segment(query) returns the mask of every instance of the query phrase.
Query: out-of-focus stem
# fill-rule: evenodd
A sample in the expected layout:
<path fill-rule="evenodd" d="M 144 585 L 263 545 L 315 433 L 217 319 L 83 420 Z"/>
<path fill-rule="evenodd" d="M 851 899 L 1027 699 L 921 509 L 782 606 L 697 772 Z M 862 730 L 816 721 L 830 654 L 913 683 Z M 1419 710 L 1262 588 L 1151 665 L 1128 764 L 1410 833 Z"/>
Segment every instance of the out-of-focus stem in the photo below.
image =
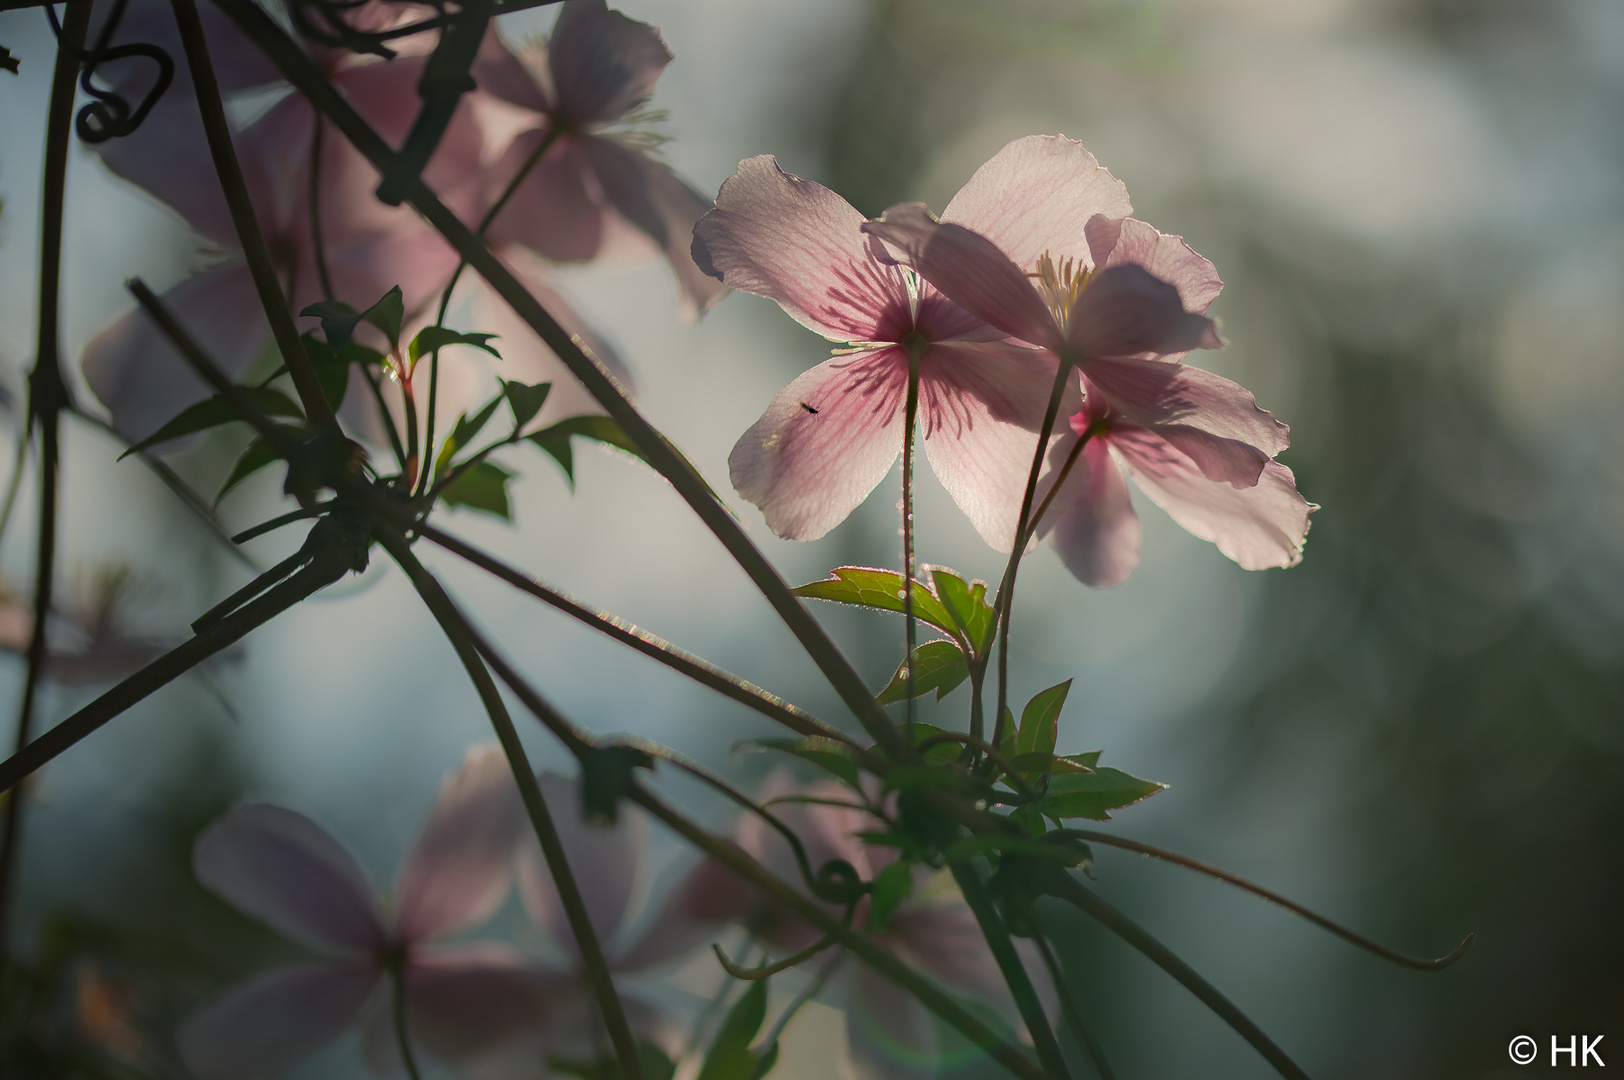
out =
<path fill-rule="evenodd" d="M 59 42 L 48 109 L 43 188 L 41 252 L 36 361 L 29 378 L 28 425 L 37 427 L 40 437 L 40 499 L 33 598 L 33 623 L 27 648 L 27 668 L 17 720 L 15 752 L 20 753 L 29 743 L 38 691 L 47 655 L 47 632 L 53 595 L 59 477 L 59 417 L 72 402 L 61 371 L 59 329 L 62 238 L 64 225 L 67 163 L 76 83 L 80 67 L 78 54 L 88 30 L 89 4 L 68 9 Z M 18 789 L 7 802 L 3 831 L 0 837 L 0 977 L 6 973 L 11 901 L 19 866 L 25 794 Z"/>
<path fill-rule="evenodd" d="M 408 1034 L 407 1011 L 407 993 L 403 961 L 398 960 L 390 965 L 390 977 L 393 993 L 393 1023 L 399 1052 L 409 1080 L 421 1080 L 421 1073 L 417 1065 Z"/>
<path fill-rule="evenodd" d="M 1040 933 L 1034 941 L 1047 968 L 1068 1021 L 1079 1043 L 1089 1055 L 1102 1080 L 1115 1080 L 1113 1072 L 1101 1048 L 1084 1022 L 1074 996 L 1068 986 L 1061 968 L 1046 937 Z"/>
<path fill-rule="evenodd" d="M 467 624 L 439 583 L 413 554 L 404 537 L 388 529 L 377 530 L 378 541 L 402 567 L 459 656 L 477 690 L 511 768 L 580 953 L 581 960 L 625 1079 L 642 1080 L 641 1064 L 636 1045 L 590 917 L 533 770 L 500 693 L 471 636 Z"/>
<path fill-rule="evenodd" d="M 235 151 L 202 26 L 194 0 L 171 0 L 192 78 L 208 144 L 248 266 L 276 342 L 293 381 L 306 414 L 316 426 L 336 427 L 338 423 L 303 347 L 267 245 L 254 211 Z"/>

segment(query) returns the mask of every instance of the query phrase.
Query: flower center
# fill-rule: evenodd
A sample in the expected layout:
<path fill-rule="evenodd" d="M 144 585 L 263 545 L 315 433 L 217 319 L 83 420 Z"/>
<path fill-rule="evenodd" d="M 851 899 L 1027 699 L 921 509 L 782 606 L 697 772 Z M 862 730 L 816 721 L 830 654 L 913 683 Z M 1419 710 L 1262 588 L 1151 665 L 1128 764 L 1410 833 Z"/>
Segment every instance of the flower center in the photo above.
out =
<path fill-rule="evenodd" d="M 1032 278 L 1062 333 L 1067 330 L 1070 312 L 1077 299 L 1095 274 L 1097 267 L 1082 267 L 1075 258 L 1067 257 L 1058 262 L 1046 251 L 1038 259 L 1035 271 L 1026 274 Z"/>

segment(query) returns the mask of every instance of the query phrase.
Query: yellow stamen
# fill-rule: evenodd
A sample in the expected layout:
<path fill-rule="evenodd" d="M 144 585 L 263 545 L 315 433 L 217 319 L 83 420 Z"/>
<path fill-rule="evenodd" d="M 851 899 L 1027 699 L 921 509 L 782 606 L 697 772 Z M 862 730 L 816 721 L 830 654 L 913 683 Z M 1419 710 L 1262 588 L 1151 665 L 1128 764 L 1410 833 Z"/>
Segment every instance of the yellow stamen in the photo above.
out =
<path fill-rule="evenodd" d="M 1034 279 L 1060 329 L 1065 332 L 1072 307 L 1093 276 L 1097 268 L 1081 266 L 1076 259 L 1068 256 L 1057 263 L 1048 252 L 1044 252 L 1037 261 L 1036 270 L 1026 275 Z"/>

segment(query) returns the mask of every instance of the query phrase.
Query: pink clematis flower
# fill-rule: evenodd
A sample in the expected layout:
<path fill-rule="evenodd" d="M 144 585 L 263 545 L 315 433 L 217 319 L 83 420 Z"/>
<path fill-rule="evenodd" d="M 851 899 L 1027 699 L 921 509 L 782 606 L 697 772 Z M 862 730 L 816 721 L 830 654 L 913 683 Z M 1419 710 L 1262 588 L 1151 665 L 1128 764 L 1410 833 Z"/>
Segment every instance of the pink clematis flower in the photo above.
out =
<path fill-rule="evenodd" d="M 788 385 L 736 445 L 730 457 L 731 481 L 742 495 L 760 508 L 773 532 L 790 539 L 815 540 L 843 521 L 888 473 L 901 451 L 910 350 L 919 352 L 919 418 L 927 457 L 940 480 L 989 545 L 1008 552 L 1013 543 L 1017 512 L 1004 493 L 1025 482 L 1056 361 L 1044 352 L 1000 341 L 1007 334 L 956 304 L 931 284 L 877 258 L 860 213 L 830 189 L 784 172 L 770 155 L 747 159 L 722 187 L 715 208 L 695 227 L 694 254 L 700 265 L 733 288 L 772 298 L 794 319 L 828 339 L 849 346 Z M 951 201 L 944 216 L 996 229 L 1006 215 L 979 175 Z M 1108 173 L 1079 179 L 1051 170 L 1089 214 L 1102 206 L 1126 214 L 1127 198 Z M 1061 210 L 1060 222 L 1081 229 L 1086 217 Z"/>
<path fill-rule="evenodd" d="M 996 1007 L 1012 1025 L 1019 1025 L 1003 977 L 974 916 L 948 872 L 916 869 L 912 893 L 895 908 L 883 929 L 869 924 L 869 900 L 861 903 L 856 923 L 878 944 L 915 969 L 927 973 L 952 992 Z M 844 1009 L 852 1064 L 861 1080 L 935 1074 L 947 1051 L 933 1016 L 914 997 L 855 960 L 846 960 L 831 984 Z M 778 803 L 773 813 L 799 837 L 814 871 L 832 859 L 845 859 L 868 881 L 896 859 L 894 849 L 866 845 L 858 834 L 884 828 L 884 823 L 861 809 L 826 804 Z M 743 817 L 737 832 L 739 845 L 787 881 L 800 881 L 801 874 L 788 843 L 759 817 Z M 771 902 L 758 902 L 749 924 L 761 940 L 784 953 L 806 948 L 821 936 L 815 929 Z M 829 780 L 798 787 L 784 773 L 775 773 L 762 789 L 763 802 L 791 794 L 849 803 L 853 792 Z M 1057 998 L 1040 959 L 1028 942 L 1015 942 L 1035 986 L 1052 1014 Z M 814 970 L 828 962 L 827 955 L 807 962 Z"/>
<path fill-rule="evenodd" d="M 1011 335 L 1074 363 L 1081 377 L 1062 402 L 1069 423 L 1049 449 L 1048 472 L 1040 481 L 1040 499 L 1063 473 L 1065 486 L 1041 524 L 1074 574 L 1093 586 L 1124 581 L 1138 560 L 1139 527 L 1113 453 L 1128 466 L 1147 495 L 1184 526 L 1248 568 L 1293 565 L 1299 558 L 1312 506 L 1299 496 L 1290 470 L 1272 459 L 1288 446 L 1288 432 L 1238 384 L 1180 362 L 1187 349 L 1222 345 L 1206 312 L 1222 287 L 1212 265 L 1175 236 L 1165 235 L 1143 222 L 1066 198 L 1052 171 L 1057 162 L 1079 179 L 1102 171 L 1079 143 L 1060 137 L 1037 136 L 1014 141 L 980 169 L 971 183 L 1000 204 L 1004 218 L 981 233 L 913 206 L 893 207 L 882 220 L 864 226 L 889 252 L 973 312 Z M 1018 504 L 1025 480 L 1005 496 Z M 1084 431 L 1088 439 L 1067 469 Z"/>
<path fill-rule="evenodd" d="M 371 1006 L 382 1016 L 393 1019 L 391 969 L 397 967 L 405 987 L 408 1032 L 420 1051 L 459 1069 L 529 1035 L 545 1021 L 551 999 L 547 975 L 509 949 L 493 944 L 437 946 L 432 943 L 487 920 L 507 895 L 518 802 L 507 764 L 499 751 L 477 751 L 444 785 L 397 880 L 394 916 L 386 918 L 355 859 L 323 829 L 299 813 L 266 804 L 242 806 L 204 832 L 193 851 L 198 879 L 232 904 L 298 942 L 328 954 L 326 958 L 278 966 L 240 985 L 187 1021 L 179 1035 L 183 1057 L 200 1080 L 255 1080 L 269 1078 L 335 1039 Z"/>
<path fill-rule="evenodd" d="M 608 9 L 603 0 L 565 0 L 546 46 L 532 45 L 516 56 L 493 33 L 485 42 L 472 72 L 483 91 L 519 109 L 518 132 L 489 174 L 493 201 L 528 167 L 528 171 L 488 231 L 493 241 L 518 243 L 555 262 L 639 259 L 660 252 L 668 259 L 681 289 L 683 313 L 691 318 L 707 310 L 727 291 L 697 269 L 689 252 L 693 225 L 710 203 L 649 153 L 658 140 L 626 127 L 640 119 L 636 111 L 652 94 L 655 82 L 672 57 L 657 29 Z"/>

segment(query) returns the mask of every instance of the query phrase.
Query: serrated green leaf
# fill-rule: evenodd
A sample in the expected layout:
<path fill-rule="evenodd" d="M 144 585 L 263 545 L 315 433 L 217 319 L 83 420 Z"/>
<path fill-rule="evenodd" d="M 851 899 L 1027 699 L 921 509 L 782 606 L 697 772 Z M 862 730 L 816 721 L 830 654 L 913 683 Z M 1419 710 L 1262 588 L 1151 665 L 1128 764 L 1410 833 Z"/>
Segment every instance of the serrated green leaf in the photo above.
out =
<path fill-rule="evenodd" d="M 506 484 L 513 474 L 488 461 L 480 461 L 471 465 L 446 486 L 439 497 L 448 506 L 464 506 L 509 520 L 511 516 Z"/>
<path fill-rule="evenodd" d="M 1080 755 L 1060 756 L 1049 753 L 1034 753 L 1016 754 L 1010 762 L 1021 772 L 1031 774 L 1060 774 L 1088 772 L 1093 768 L 1100 755 L 1098 751 Z"/>
<path fill-rule="evenodd" d="M 423 329 L 412 339 L 407 348 L 408 361 L 415 363 L 420 356 L 453 345 L 465 345 L 480 349 L 499 359 L 501 354 L 488 343 L 499 335 L 488 333 L 461 333 L 446 327 L 431 325 Z"/>
<path fill-rule="evenodd" d="M 749 1047 L 759 1031 L 766 1015 L 768 979 L 752 981 L 741 998 L 730 1009 L 710 1047 L 697 1080 L 753 1080 L 761 1060 Z"/>
<path fill-rule="evenodd" d="M 564 471 L 572 487 L 574 483 L 572 438 L 578 436 L 587 438 L 626 452 L 647 463 L 642 453 L 611 417 L 600 415 L 583 415 L 564 419 L 542 430 L 525 436 L 528 440 L 551 455 Z"/>
<path fill-rule="evenodd" d="M 955 741 L 944 741 L 933 745 L 922 753 L 923 760 L 928 764 L 946 764 L 956 761 L 961 755 L 961 745 Z M 912 726 L 914 745 L 918 747 L 934 737 L 946 734 L 944 729 L 923 722 L 915 722 Z"/>
<path fill-rule="evenodd" d="M 859 769 L 850 747 L 836 740 L 824 737 L 809 737 L 801 739 L 768 739 L 747 741 L 739 744 L 737 748 L 771 750 L 790 754 L 814 764 L 855 788 L 859 783 Z"/>
<path fill-rule="evenodd" d="M 1138 778 L 1115 768 L 1101 767 L 1086 773 L 1055 776 L 1050 782 L 1048 793 L 1038 805 L 1044 815 L 1057 818 L 1083 818 L 1102 821 L 1111 820 L 1107 811 L 1133 804 L 1164 789 L 1166 785 Z"/>
<path fill-rule="evenodd" d="M 653 769 L 655 761 L 647 752 L 629 745 L 611 745 L 589 749 L 580 755 L 582 773 L 581 794 L 584 816 L 590 822 L 613 825 L 618 817 L 619 804 L 635 789 L 634 769 Z"/>
<path fill-rule="evenodd" d="M 279 460 L 279 456 L 269 443 L 261 438 L 256 438 L 245 450 L 235 464 L 232 471 L 215 497 L 216 507 L 232 489 L 249 476 L 263 468 Z"/>
<path fill-rule="evenodd" d="M 809 583 L 792 590 L 798 596 L 902 613 L 904 609 L 902 594 L 903 576 L 895 571 L 866 567 L 844 566 L 833 569 L 831 579 Z M 935 594 L 922 582 L 916 580 L 914 590 L 915 617 L 951 635 L 958 632 L 956 624 Z"/>
<path fill-rule="evenodd" d="M 1035 695 L 1024 708 L 1015 741 L 1016 755 L 1035 754 L 1051 755 L 1057 740 L 1058 720 L 1073 681 L 1068 679 Z"/>
<path fill-rule="evenodd" d="M 442 444 L 441 450 L 435 461 L 435 479 L 440 478 L 447 473 L 456 454 L 466 447 L 479 433 L 505 399 L 504 395 L 498 395 L 485 404 L 471 417 L 466 413 L 460 415 Z"/>
<path fill-rule="evenodd" d="M 969 677 L 970 669 L 962 651 L 953 641 L 937 640 L 917 647 L 914 652 L 914 668 L 913 691 L 916 698 L 935 690 L 937 701 L 956 688 Z M 901 664 L 892 679 L 876 698 L 878 703 L 884 705 L 905 700 L 908 696 L 906 673 L 907 667 Z"/>
<path fill-rule="evenodd" d="M 937 597 L 977 657 L 988 655 L 992 645 L 994 626 L 994 609 L 986 599 L 987 584 L 982 581 L 966 582 L 964 578 L 944 567 L 931 567 L 930 570 Z"/>
<path fill-rule="evenodd" d="M 241 420 L 241 416 L 224 395 L 215 395 L 187 408 L 166 423 L 156 432 L 131 447 L 120 455 L 120 459 L 171 440 Z M 303 414 L 297 404 L 281 391 L 268 387 L 239 387 L 238 391 L 246 402 L 256 408 L 265 416 L 302 418 Z"/>
<path fill-rule="evenodd" d="M 552 384 L 548 382 L 533 384 L 502 380 L 502 389 L 514 416 L 514 431 L 519 431 L 539 413 L 549 395 Z"/>
<path fill-rule="evenodd" d="M 328 345 L 335 350 L 341 350 L 350 340 L 359 322 L 366 321 L 383 331 L 389 339 L 392 349 L 398 349 L 400 329 L 404 313 L 402 292 L 398 284 L 383 295 L 377 302 L 361 313 L 344 301 L 328 300 L 309 305 L 300 312 L 301 316 L 319 317 Z"/>
<path fill-rule="evenodd" d="M 908 862 L 898 859 L 883 869 L 873 880 L 870 921 L 872 929 L 877 932 L 884 932 L 889 919 L 900 902 L 912 893 L 912 867 Z"/>

